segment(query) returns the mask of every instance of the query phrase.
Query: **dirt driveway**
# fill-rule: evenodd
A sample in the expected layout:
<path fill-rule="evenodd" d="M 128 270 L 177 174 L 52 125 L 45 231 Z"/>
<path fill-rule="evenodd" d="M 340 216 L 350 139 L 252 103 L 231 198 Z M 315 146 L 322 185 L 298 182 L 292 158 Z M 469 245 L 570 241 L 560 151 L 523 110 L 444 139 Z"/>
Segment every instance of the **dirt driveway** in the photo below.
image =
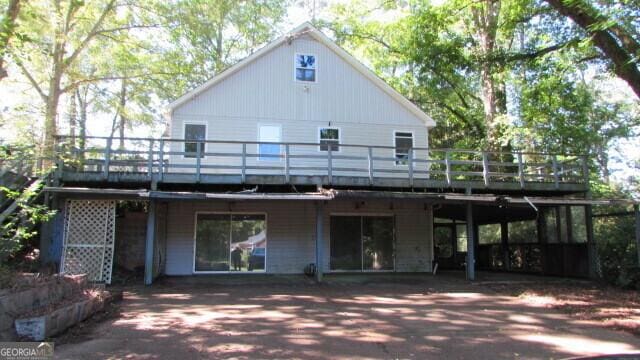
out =
<path fill-rule="evenodd" d="M 369 278 L 335 278 L 322 285 L 311 284 L 301 279 L 271 282 L 268 286 L 255 278 L 238 285 L 236 281 L 195 281 L 189 278 L 175 278 L 163 281 L 149 288 L 135 287 L 126 291 L 118 316 L 84 328 L 82 336 L 67 334 L 55 348 L 57 357 L 89 359 L 114 358 L 156 359 L 244 358 L 361 359 L 368 358 L 463 359 L 527 358 L 544 359 L 588 355 L 640 352 L 640 338 L 625 332 L 610 330 L 505 293 L 492 290 L 489 282 L 469 283 L 455 276 L 424 276 Z"/>

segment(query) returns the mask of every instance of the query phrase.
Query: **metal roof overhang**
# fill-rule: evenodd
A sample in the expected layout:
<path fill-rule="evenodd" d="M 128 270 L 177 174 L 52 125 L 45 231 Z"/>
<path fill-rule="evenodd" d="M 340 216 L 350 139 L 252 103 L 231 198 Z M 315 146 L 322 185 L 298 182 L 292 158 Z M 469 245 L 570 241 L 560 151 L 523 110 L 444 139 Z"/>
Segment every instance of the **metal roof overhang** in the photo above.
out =
<path fill-rule="evenodd" d="M 73 195 L 89 195 L 93 196 L 117 198 L 136 200 L 147 200 L 151 199 L 164 200 L 206 200 L 210 199 L 231 200 L 321 200 L 331 200 L 333 196 L 329 193 L 257 193 L 253 192 L 221 193 L 185 192 L 161 191 L 135 190 L 125 189 L 104 189 L 88 188 L 66 187 L 44 187 L 45 192 Z"/>
<path fill-rule="evenodd" d="M 337 190 L 333 189 L 310 193 L 261 193 L 251 192 L 217 193 L 189 192 L 135 190 L 129 189 L 108 189 L 65 187 L 44 187 L 45 192 L 73 195 L 89 195 L 93 196 L 139 200 L 157 199 L 162 200 L 206 200 L 210 199 L 229 200 L 294 200 L 323 201 L 337 199 L 373 200 L 408 200 L 423 201 L 431 203 L 447 203 L 452 204 L 469 202 L 480 205 L 517 205 L 528 206 L 532 204 L 539 205 L 607 205 L 611 206 L 618 205 L 629 205 L 638 204 L 637 201 L 625 199 L 588 199 L 553 197 L 517 197 L 487 194 L 470 195 L 466 194 L 458 194 L 378 191 L 360 190 Z"/>

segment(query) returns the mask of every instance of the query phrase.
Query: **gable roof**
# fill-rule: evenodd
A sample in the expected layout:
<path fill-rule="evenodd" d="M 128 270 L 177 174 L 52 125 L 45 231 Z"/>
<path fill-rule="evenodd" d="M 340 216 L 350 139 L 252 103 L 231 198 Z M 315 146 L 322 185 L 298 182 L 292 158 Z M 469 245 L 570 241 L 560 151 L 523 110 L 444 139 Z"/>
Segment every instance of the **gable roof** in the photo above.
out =
<path fill-rule="evenodd" d="M 267 54 L 274 49 L 287 42 L 291 41 L 302 34 L 308 35 L 330 49 L 341 58 L 381 89 L 385 93 L 393 98 L 410 112 L 424 122 L 427 127 L 433 127 L 436 125 L 435 121 L 418 107 L 393 88 L 374 73 L 368 68 L 343 49 L 336 44 L 324 34 L 307 21 L 287 34 L 277 39 L 230 67 L 221 72 L 201 85 L 183 95 L 169 104 L 168 107 L 169 112 L 173 112 L 178 107 L 182 105 L 228 77 L 234 74 L 255 60 Z"/>

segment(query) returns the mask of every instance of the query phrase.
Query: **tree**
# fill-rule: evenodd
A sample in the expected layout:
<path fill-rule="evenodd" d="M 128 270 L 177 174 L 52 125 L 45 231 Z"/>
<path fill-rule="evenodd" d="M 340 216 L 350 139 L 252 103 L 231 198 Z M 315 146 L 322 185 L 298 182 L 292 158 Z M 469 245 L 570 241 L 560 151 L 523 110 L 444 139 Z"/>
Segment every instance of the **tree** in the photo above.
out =
<path fill-rule="evenodd" d="M 15 33 L 16 27 L 17 26 L 16 21 L 20 12 L 21 2 L 20 0 L 10 0 L 2 17 L 0 20 L 0 81 L 8 75 L 5 65 L 5 57 L 11 40 Z"/>
<path fill-rule="evenodd" d="M 25 19 L 25 25 L 28 29 L 28 35 L 33 41 L 19 51 L 13 52 L 12 59 L 17 65 L 39 95 L 44 104 L 44 141 L 45 155 L 50 156 L 53 152 L 55 137 L 57 133 L 57 121 L 59 101 L 62 95 L 75 89 L 78 84 L 68 77 L 76 64 L 79 57 L 84 53 L 96 36 L 107 31 L 104 26 L 109 17 L 114 14 L 116 6 L 116 0 L 107 0 L 98 5 L 93 3 L 89 4 L 73 0 L 66 1 L 58 0 L 51 0 L 51 2 L 35 2 L 29 3 L 30 11 L 36 14 Z"/>
<path fill-rule="evenodd" d="M 593 5 L 584 0 L 545 0 L 561 14 L 568 17 L 581 27 L 591 38 L 593 42 L 605 55 L 612 63 L 614 73 L 627 82 L 640 99 L 640 39 L 637 29 L 633 27 L 638 25 L 636 21 L 629 24 L 632 28 L 627 28 L 624 21 L 608 16 Z M 631 15 L 637 19 L 640 14 L 640 8 L 631 1 L 626 7 L 631 9 Z M 616 4 L 620 6 L 626 6 L 623 4 Z"/>

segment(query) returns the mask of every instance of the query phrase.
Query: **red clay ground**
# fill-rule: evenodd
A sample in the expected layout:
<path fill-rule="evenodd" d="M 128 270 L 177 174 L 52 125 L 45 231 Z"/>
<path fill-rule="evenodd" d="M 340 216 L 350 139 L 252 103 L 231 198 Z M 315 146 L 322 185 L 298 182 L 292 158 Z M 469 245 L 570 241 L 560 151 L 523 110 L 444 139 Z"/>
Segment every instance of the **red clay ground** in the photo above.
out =
<path fill-rule="evenodd" d="M 455 359 L 536 358 L 564 358 L 572 356 L 640 352 L 640 338 L 626 332 L 605 328 L 598 323 L 555 308 L 553 304 L 541 300 L 551 298 L 548 292 L 543 296 L 520 296 L 521 290 L 541 286 L 545 289 L 566 288 L 567 283 L 548 283 L 544 279 L 513 277 L 498 281 L 492 277 L 471 285 L 457 275 L 443 275 L 354 277 L 350 276 L 329 278 L 326 284 L 314 285 L 300 279 L 245 277 L 240 280 L 178 278 L 168 279 L 149 288 L 135 287 L 128 289 L 117 314 L 101 322 L 75 330 L 56 341 L 55 357 L 88 359 L 109 358 L 155 359 L 246 358 L 356 359 L 375 358 Z M 570 284 L 585 289 L 590 286 Z M 259 281 L 271 281 L 268 286 Z"/>

